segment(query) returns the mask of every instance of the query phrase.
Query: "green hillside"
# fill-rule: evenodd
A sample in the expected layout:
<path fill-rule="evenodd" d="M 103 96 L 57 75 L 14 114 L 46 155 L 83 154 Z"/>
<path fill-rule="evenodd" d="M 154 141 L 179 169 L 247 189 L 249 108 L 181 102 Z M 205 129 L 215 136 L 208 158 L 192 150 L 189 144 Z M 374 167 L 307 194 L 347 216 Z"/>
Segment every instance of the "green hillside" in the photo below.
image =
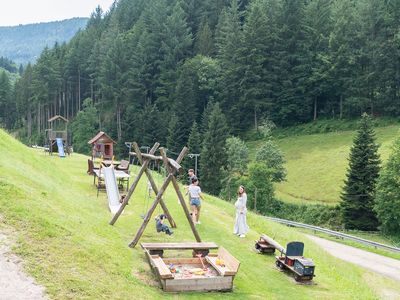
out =
<path fill-rule="evenodd" d="M 98 198 L 90 176 L 86 175 L 86 156 L 78 155 L 62 159 L 55 156 L 49 157 L 40 151 L 28 148 L 0 130 L 0 229 L 12 232 L 17 242 L 14 251 L 24 259 L 26 271 L 34 276 L 38 283 L 45 286 L 50 298 L 61 299 L 152 299 L 163 297 L 177 299 L 297 299 L 375 299 L 386 293 L 400 296 L 400 287 L 393 281 L 333 258 L 311 242 L 299 231 L 269 222 L 257 215 L 249 213 L 249 224 L 252 230 L 245 239 L 239 239 L 232 235 L 234 209 L 232 205 L 219 199 L 207 196 L 203 208 L 202 223 L 198 228 L 204 241 L 213 241 L 223 246 L 242 262 L 235 280 L 234 293 L 187 293 L 165 295 L 157 286 L 141 248 L 131 249 L 127 247 L 141 221 L 140 215 L 144 209 L 144 190 L 147 183 L 143 180 L 126 211 L 114 227 L 107 225 L 111 216 L 108 211 L 105 193 L 100 193 Z M 274 268 L 274 257 L 258 255 L 252 250 L 254 241 L 262 232 L 275 237 L 282 244 L 292 240 L 304 240 L 306 256 L 313 258 L 317 266 L 316 271 L 315 285 L 299 285 L 290 277 Z M 171 237 L 156 233 L 151 223 L 141 241 L 188 241 L 193 239 L 182 212 L 170 188 L 165 199 L 179 227 Z"/>
<path fill-rule="evenodd" d="M 291 136 L 279 139 L 277 139 L 277 143 L 283 152 L 287 161 L 286 167 L 288 172 L 287 181 L 276 185 L 276 194 L 279 199 L 287 201 L 293 201 L 297 203 L 315 203 L 336 204 L 340 199 L 340 194 L 348 164 L 349 151 L 352 144 L 355 131 L 343 131 L 322 134 L 302 135 Z M 378 143 L 381 145 L 379 152 L 383 161 L 385 161 L 390 153 L 390 148 L 392 143 L 399 133 L 399 125 L 391 125 L 393 126 L 380 127 L 375 130 Z M 253 142 L 248 142 L 252 158 L 257 149 L 262 144 L 262 140 Z"/>

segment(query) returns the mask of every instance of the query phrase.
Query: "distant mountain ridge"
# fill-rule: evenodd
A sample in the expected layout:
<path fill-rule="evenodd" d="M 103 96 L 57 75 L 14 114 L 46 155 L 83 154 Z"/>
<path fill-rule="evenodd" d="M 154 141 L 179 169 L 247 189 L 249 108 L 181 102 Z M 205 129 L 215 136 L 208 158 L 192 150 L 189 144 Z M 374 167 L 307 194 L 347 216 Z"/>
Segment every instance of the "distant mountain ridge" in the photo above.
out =
<path fill-rule="evenodd" d="M 26 64 L 29 62 L 35 62 L 42 51 L 46 46 L 53 47 L 56 42 L 60 43 L 67 42 L 81 29 L 85 29 L 88 19 L 89 18 L 74 18 L 65 20 L 24 25 L 1 27 L 0 25 L 0 56 L 6 57 L 18 64 Z"/>

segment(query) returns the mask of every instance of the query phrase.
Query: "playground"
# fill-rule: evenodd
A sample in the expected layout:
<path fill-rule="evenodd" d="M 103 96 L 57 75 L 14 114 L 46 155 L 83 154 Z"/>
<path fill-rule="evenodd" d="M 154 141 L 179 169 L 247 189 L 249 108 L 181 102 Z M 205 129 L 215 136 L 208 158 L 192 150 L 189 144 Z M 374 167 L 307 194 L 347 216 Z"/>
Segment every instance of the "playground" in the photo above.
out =
<path fill-rule="evenodd" d="M 37 283 L 44 287 L 49 298 L 98 299 L 127 299 L 139 294 L 144 299 L 153 299 L 162 297 L 178 299 L 242 299 L 246 298 L 261 299 L 285 299 L 292 296 L 298 299 L 318 298 L 323 299 L 376 299 L 385 294 L 400 295 L 397 281 L 338 259 L 328 253 L 300 231 L 267 221 L 261 216 L 249 213 L 248 222 L 251 230 L 245 239 L 237 239 L 232 233 L 234 210 L 232 204 L 207 195 L 203 206 L 202 224 L 195 227 L 203 242 L 212 242 L 225 249 L 240 262 L 240 267 L 234 279 L 232 292 L 226 293 L 213 292 L 209 293 L 183 292 L 176 294 L 165 293 L 159 286 L 159 279 L 154 273 L 144 250 L 139 245 L 132 249 L 128 245 L 144 221 L 141 215 L 146 210 L 145 197 L 147 190 L 147 176 L 142 176 L 128 204 L 114 226 L 108 225 L 112 217 L 106 192 L 101 191 L 98 196 L 92 177 L 86 174 L 87 157 L 76 154 L 64 161 L 56 156 L 45 156 L 42 151 L 27 148 L 0 130 L 0 146 L 6 155 L 0 156 L 0 190 L 1 230 L 8 226 L 15 229 L 13 236 L 16 241 L 13 250 L 24 262 L 23 270 L 32 276 Z M 276 269 L 274 256 L 256 254 L 254 243 L 262 233 L 273 237 L 283 245 L 299 240 L 305 243 L 304 256 L 312 258 L 316 266 L 315 271 L 314 285 L 297 284 L 293 277 Z M 177 202 L 176 190 L 170 185 L 162 196 L 177 226 L 172 236 L 156 232 L 154 220 L 150 220 L 140 239 L 140 243 L 160 243 L 197 242 L 181 206 Z M 152 171 L 151 176 L 160 188 L 165 178 Z M 131 167 L 132 176 L 131 187 L 141 167 Z M 163 213 L 162 206 L 156 205 L 154 215 Z M 185 256 L 180 254 L 170 256 L 168 251 L 166 258 L 173 259 Z M 175 264 L 179 268 L 182 262 Z M 167 259 L 164 263 L 169 266 Z"/>

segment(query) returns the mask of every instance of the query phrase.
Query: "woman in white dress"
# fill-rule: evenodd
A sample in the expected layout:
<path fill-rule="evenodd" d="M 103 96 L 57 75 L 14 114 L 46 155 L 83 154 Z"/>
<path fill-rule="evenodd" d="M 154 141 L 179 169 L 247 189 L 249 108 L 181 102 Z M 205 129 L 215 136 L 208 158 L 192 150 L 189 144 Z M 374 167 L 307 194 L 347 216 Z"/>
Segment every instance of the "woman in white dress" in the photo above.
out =
<path fill-rule="evenodd" d="M 236 214 L 236 218 L 234 228 L 234 233 L 242 238 L 244 238 L 249 229 L 246 219 L 247 207 L 246 209 L 247 198 L 247 194 L 246 194 L 244 186 L 240 186 L 238 192 L 238 198 L 236 202 L 235 201 Z"/>

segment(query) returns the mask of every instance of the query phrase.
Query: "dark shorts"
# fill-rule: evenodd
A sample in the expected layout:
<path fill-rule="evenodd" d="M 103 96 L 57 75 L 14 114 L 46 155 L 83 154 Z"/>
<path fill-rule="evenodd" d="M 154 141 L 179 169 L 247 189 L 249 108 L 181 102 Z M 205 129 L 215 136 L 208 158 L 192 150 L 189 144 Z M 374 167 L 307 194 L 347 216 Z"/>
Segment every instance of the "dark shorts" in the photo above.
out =
<path fill-rule="evenodd" d="M 190 203 L 190 205 L 197 206 L 197 207 L 202 205 L 201 204 L 201 203 L 199 198 L 191 198 Z"/>

